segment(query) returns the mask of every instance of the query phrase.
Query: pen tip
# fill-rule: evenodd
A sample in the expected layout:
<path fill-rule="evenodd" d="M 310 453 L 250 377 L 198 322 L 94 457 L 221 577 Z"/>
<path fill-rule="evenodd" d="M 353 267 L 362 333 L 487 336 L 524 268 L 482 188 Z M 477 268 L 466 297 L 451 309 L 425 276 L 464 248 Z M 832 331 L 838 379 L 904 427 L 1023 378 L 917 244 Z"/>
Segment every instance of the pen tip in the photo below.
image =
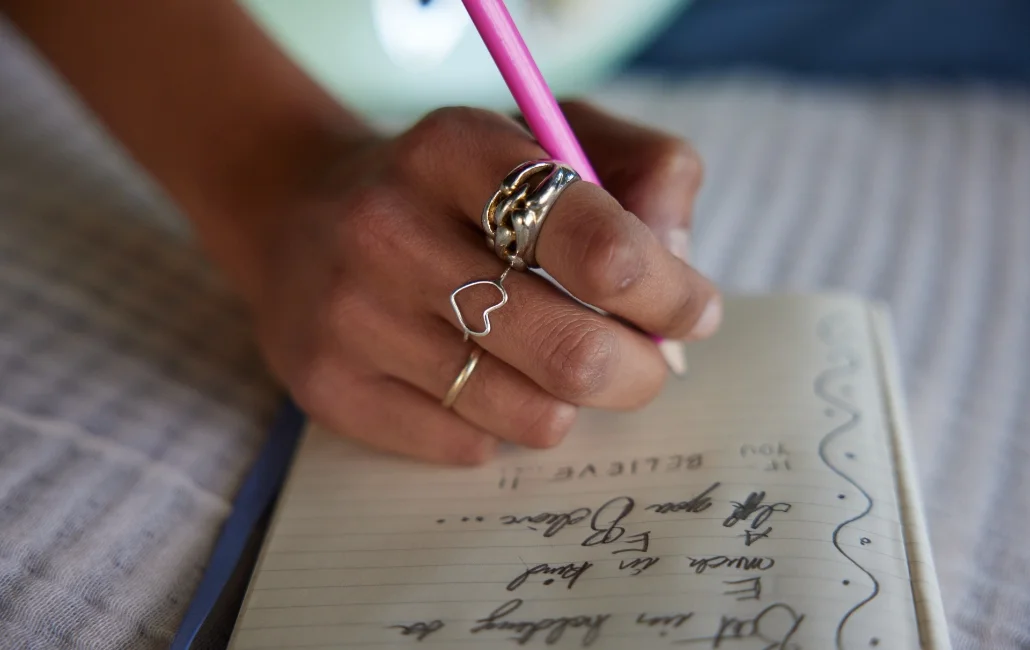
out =
<path fill-rule="evenodd" d="M 688 366 L 683 343 L 679 341 L 669 340 L 664 340 L 658 344 L 659 350 L 664 358 L 671 372 L 678 377 L 682 377 L 687 374 Z"/>

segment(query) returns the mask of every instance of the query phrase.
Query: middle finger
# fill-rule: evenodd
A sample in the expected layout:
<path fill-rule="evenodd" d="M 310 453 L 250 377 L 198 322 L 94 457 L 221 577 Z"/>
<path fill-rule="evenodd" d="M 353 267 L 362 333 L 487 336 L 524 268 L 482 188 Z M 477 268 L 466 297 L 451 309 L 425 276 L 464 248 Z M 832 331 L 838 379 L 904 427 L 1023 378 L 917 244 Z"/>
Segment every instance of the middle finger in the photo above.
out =
<path fill-rule="evenodd" d="M 615 320 L 582 306 L 536 275 L 512 271 L 508 273 L 503 285 L 508 294 L 507 304 L 490 314 L 491 333 L 476 340 L 485 350 L 520 371 L 557 398 L 581 406 L 620 409 L 637 408 L 657 395 L 666 377 L 666 368 L 658 350 L 647 337 Z M 473 233 L 448 231 L 439 234 L 434 249 L 443 253 L 434 257 L 439 271 L 426 280 L 431 288 L 422 294 L 429 303 L 428 308 L 451 323 L 460 338 L 460 326 L 447 298 L 457 287 L 474 280 L 497 280 L 505 267 Z M 486 308 L 498 302 L 499 294 L 495 288 L 483 285 L 462 293 L 457 299 L 464 318 L 471 328 L 482 331 L 484 324 L 480 316 Z"/>

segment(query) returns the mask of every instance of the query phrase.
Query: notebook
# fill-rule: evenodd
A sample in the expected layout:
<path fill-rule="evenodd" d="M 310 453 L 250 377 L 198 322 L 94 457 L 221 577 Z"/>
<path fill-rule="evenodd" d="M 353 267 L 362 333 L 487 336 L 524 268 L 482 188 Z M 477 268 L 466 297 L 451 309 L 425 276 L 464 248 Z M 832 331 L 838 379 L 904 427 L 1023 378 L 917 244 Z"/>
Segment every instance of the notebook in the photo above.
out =
<path fill-rule="evenodd" d="M 304 431 L 229 643 L 233 650 L 546 647 L 611 649 L 710 648 L 753 650 L 949 648 L 948 634 L 917 487 L 889 316 L 884 308 L 847 295 L 734 296 L 726 299 L 724 324 L 715 338 L 689 346 L 690 373 L 682 379 L 670 379 L 659 398 L 640 411 L 621 413 L 585 409 L 567 440 L 554 450 L 503 449 L 495 461 L 477 468 L 442 467 L 379 454 L 311 424 Z"/>

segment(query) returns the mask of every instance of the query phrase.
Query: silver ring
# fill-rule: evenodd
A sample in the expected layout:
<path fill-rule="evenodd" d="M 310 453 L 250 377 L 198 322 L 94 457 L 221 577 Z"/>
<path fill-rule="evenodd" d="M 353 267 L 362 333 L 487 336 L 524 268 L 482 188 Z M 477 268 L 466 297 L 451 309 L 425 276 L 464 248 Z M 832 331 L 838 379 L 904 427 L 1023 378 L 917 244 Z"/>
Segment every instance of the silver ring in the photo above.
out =
<path fill-rule="evenodd" d="M 463 341 L 467 341 L 470 336 L 479 338 L 488 335 L 491 331 L 490 313 L 504 306 L 508 300 L 508 293 L 503 284 L 511 267 L 505 269 L 497 281 L 489 280 L 478 280 L 469 282 L 461 286 L 450 294 L 450 304 L 464 333 Z M 457 302 L 458 295 L 463 291 L 482 285 L 492 286 L 499 291 L 500 300 L 484 310 L 481 315 L 484 325 L 482 331 L 477 331 L 470 328 Z"/>
<path fill-rule="evenodd" d="M 554 161 L 542 160 L 523 163 L 510 172 L 483 210 L 482 225 L 488 244 L 505 263 L 519 271 L 538 267 L 535 255 L 536 245 L 540 230 L 550 210 L 562 192 L 580 177 L 570 166 Z"/>
<path fill-rule="evenodd" d="M 482 348 L 476 345 L 468 358 L 465 365 L 450 387 L 442 402 L 444 408 L 451 408 L 455 402 L 471 376 L 483 352 Z"/>

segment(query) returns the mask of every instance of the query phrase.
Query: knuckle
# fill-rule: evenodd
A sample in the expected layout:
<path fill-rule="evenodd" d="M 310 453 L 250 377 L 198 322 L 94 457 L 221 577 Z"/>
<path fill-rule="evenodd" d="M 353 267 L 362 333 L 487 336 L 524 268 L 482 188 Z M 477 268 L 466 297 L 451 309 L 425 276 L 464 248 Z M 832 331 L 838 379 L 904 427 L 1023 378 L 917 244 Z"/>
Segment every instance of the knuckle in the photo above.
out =
<path fill-rule="evenodd" d="M 576 117 L 596 115 L 598 110 L 589 102 L 582 99 L 570 98 L 561 102 L 560 105 L 562 111 L 570 121 L 574 121 Z"/>
<path fill-rule="evenodd" d="M 554 344 L 552 352 L 548 357 L 550 374 L 557 396 L 574 403 L 597 394 L 611 381 L 617 354 L 616 332 L 602 325 L 572 322 L 553 337 Z"/>
<path fill-rule="evenodd" d="M 381 327 L 384 319 L 370 300 L 368 293 L 351 280 L 341 278 L 323 295 L 324 301 L 310 319 L 318 326 L 313 330 L 307 330 L 289 340 L 288 355 L 292 357 L 284 377 L 286 383 L 299 405 L 321 414 L 339 406 L 342 385 L 351 383 L 370 362 L 368 351 L 362 345 L 377 327 Z"/>
<path fill-rule="evenodd" d="M 664 138 L 655 145 L 650 157 L 652 168 L 652 173 L 658 182 L 684 184 L 694 190 L 700 187 L 704 176 L 704 168 L 702 160 L 695 150 L 687 141 L 677 138 Z"/>
<path fill-rule="evenodd" d="M 479 117 L 482 111 L 471 107 L 453 106 L 448 106 L 435 109 L 428 113 L 416 123 L 412 130 L 414 132 L 425 132 L 434 137 L 448 136 L 465 128 L 465 126 Z"/>
<path fill-rule="evenodd" d="M 340 272 L 333 280 L 333 285 L 327 292 L 324 304 L 320 310 L 325 326 L 329 327 L 328 336 L 333 342 L 335 347 L 343 347 L 349 342 L 366 333 L 368 327 L 379 319 L 379 315 L 369 299 L 367 286 L 363 291 L 359 281 L 353 274 Z"/>
<path fill-rule="evenodd" d="M 450 148 L 454 143 L 467 139 L 469 131 L 477 124 L 483 121 L 485 111 L 468 107 L 445 107 L 432 110 L 397 139 L 398 153 L 398 162 L 402 169 L 410 172 L 427 169 L 440 164 L 441 146 Z"/>
<path fill-rule="evenodd" d="M 359 256 L 393 255 L 405 249 L 406 239 L 405 217 L 406 207 L 402 198 L 398 193 L 381 186 L 369 186 L 356 189 L 349 198 L 345 206 L 346 218 L 342 220 L 343 225 L 341 234 L 345 248 L 355 249 Z"/>

